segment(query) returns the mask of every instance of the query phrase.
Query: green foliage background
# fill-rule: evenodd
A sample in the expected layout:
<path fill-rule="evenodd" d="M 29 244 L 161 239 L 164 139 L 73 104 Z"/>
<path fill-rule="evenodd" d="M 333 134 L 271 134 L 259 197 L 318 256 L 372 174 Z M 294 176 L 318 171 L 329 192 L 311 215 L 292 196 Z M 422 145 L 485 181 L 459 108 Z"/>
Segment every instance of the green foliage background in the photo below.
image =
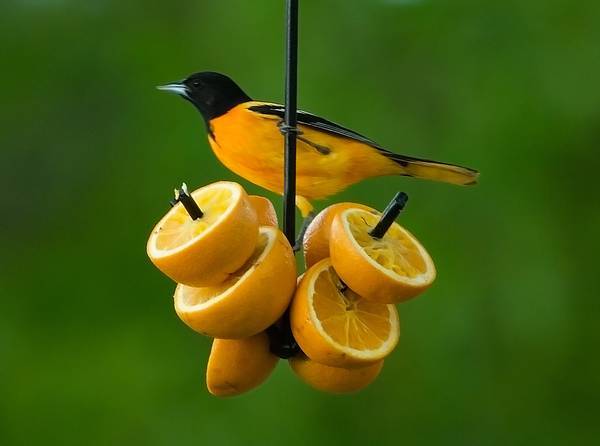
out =
<path fill-rule="evenodd" d="M 171 299 L 173 284 L 152 267 L 145 254 L 145 241 L 154 223 L 165 212 L 172 187 L 184 180 L 194 187 L 220 179 L 240 180 L 220 166 L 208 147 L 200 117 L 184 102 L 154 90 L 154 86 L 203 69 L 229 73 L 256 99 L 283 99 L 283 1 L 3 0 L 0 6 L 0 158 L 0 444 L 118 445 L 247 444 L 421 444 L 588 444 L 597 439 L 600 373 L 597 287 L 600 211 L 597 182 L 600 134 L 600 5 L 597 1 L 513 0 L 486 3 L 473 0 L 301 1 L 300 106 L 347 125 L 400 152 L 470 165 L 483 172 L 478 188 L 461 188 L 400 178 L 377 178 L 353 187 L 333 199 L 363 202 L 381 208 L 398 188 L 412 196 L 402 221 L 427 247 L 438 265 L 439 279 L 426 296 L 400 306 L 403 339 L 376 383 L 358 395 L 341 397 L 317 393 L 298 381 L 283 362 L 263 388 L 236 399 L 220 400 L 208 395 L 202 378 L 211 341 L 190 331 L 175 317 Z M 242 180 L 250 192 L 262 191 Z M 280 197 L 269 195 L 280 208 Z"/>

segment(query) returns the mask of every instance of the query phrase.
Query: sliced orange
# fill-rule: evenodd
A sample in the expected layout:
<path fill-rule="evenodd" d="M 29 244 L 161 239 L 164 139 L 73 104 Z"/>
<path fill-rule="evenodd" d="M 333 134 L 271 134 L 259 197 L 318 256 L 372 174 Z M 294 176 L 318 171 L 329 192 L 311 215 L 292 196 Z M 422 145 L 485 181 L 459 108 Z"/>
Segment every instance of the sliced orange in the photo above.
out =
<path fill-rule="evenodd" d="M 273 227 L 263 226 L 260 230 L 258 242 L 252 255 L 240 269 L 232 274 L 222 283 L 216 286 L 196 288 L 178 284 L 174 297 L 175 310 L 180 318 L 189 326 L 196 331 L 215 338 L 232 339 L 246 338 L 262 331 L 272 324 L 284 313 L 293 295 L 296 284 L 296 265 L 291 246 L 281 231 Z"/>
<path fill-rule="evenodd" d="M 260 226 L 269 226 L 278 227 L 278 221 L 275 209 L 271 201 L 264 197 L 256 195 L 249 195 L 250 201 L 254 208 L 256 212 L 258 217 L 258 221 Z"/>
<path fill-rule="evenodd" d="M 329 248 L 330 231 L 333 220 L 336 215 L 342 211 L 349 208 L 358 208 L 368 210 L 373 210 L 365 205 L 353 203 L 344 202 L 331 205 L 321 211 L 314 219 L 308 227 L 304 236 L 303 243 L 304 256 L 306 267 L 309 268 L 321 260 L 330 257 Z"/>
<path fill-rule="evenodd" d="M 379 221 L 380 214 L 354 208 L 343 210 L 335 217 L 331 228 L 330 247 L 331 260 L 341 279 L 353 290 L 364 298 L 381 303 L 397 303 L 415 297 L 429 287 L 436 277 L 436 271 L 433 261 L 425 249 L 412 234 L 398 224 L 394 222 L 381 239 L 374 238 L 369 233 Z"/>
<path fill-rule="evenodd" d="M 314 388 L 325 392 L 339 394 L 356 392 L 366 387 L 376 379 L 382 369 L 384 361 L 381 360 L 361 368 L 347 368 L 333 367 L 318 363 L 303 355 L 299 355 L 289 359 L 289 364 L 296 375 L 309 385 Z"/>
<path fill-rule="evenodd" d="M 256 246 L 258 235 L 258 222 L 256 213 L 244 189 L 237 183 L 223 181 L 208 185 L 192 192 L 191 196 L 203 212 L 203 216 L 195 221 L 190 217 L 181 203 L 177 203 L 154 228 L 147 243 L 147 253 L 152 262 L 164 273 L 176 282 L 192 286 L 206 286 L 221 283 L 233 272 L 239 269 L 251 255 Z"/>
<path fill-rule="evenodd" d="M 376 362 L 389 355 L 399 341 L 400 331 L 398 314 L 395 306 L 372 302 L 362 298 L 353 291 L 342 284 L 329 259 L 323 259 L 306 272 L 297 289 L 291 306 L 290 319 L 293 335 L 304 353 L 311 359 L 319 363 L 335 367 L 345 367 L 362 366 Z"/>
<path fill-rule="evenodd" d="M 271 353 L 269 347 L 269 339 L 264 331 L 248 338 L 232 340 L 214 339 L 207 366 L 206 379 L 207 388 L 211 394 L 221 397 L 235 396 L 246 392 L 262 384 L 271 374 L 278 362 L 279 358 Z"/>

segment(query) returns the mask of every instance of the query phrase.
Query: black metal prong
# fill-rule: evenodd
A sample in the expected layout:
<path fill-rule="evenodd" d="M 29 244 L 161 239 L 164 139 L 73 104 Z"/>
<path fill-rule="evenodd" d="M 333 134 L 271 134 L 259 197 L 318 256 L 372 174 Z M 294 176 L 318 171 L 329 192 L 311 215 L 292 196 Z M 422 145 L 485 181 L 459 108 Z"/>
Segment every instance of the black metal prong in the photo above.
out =
<path fill-rule="evenodd" d="M 404 208 L 408 199 L 408 195 L 404 192 L 398 192 L 382 213 L 382 216 L 380 220 L 370 233 L 371 237 L 378 239 L 382 238 Z"/>
<path fill-rule="evenodd" d="M 348 285 L 339 278 L 338 277 L 339 282 L 337 287 L 339 292 L 343 294 L 348 290 Z"/>
<path fill-rule="evenodd" d="M 190 217 L 194 220 L 202 218 L 204 214 L 195 201 L 188 192 L 187 187 L 185 183 L 183 183 L 181 188 L 175 190 L 175 199 L 170 201 L 170 205 L 173 206 L 179 202 L 183 205 Z"/>
<path fill-rule="evenodd" d="M 174 189 L 174 198 L 169 201 L 169 205 L 172 207 L 174 207 L 178 202 L 179 204 L 179 191 L 176 187 L 176 189 Z"/>
<path fill-rule="evenodd" d="M 304 236 L 308 228 L 316 216 L 316 212 L 312 211 L 304 219 L 299 232 L 297 236 L 293 247 L 294 253 L 301 251 L 303 247 Z"/>

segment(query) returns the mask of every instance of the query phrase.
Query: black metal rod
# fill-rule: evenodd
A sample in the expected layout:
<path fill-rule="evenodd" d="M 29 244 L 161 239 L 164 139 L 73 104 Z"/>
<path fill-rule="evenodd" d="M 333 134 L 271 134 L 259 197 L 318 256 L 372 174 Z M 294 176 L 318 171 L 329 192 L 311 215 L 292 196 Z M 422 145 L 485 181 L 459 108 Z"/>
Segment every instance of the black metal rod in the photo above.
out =
<path fill-rule="evenodd" d="M 187 187 L 184 182 L 181 188 L 176 190 L 175 195 L 175 199 L 169 203 L 173 206 L 179 202 L 183 205 L 190 217 L 194 220 L 202 218 L 204 214 L 195 201 L 187 191 Z"/>
<path fill-rule="evenodd" d="M 285 110 L 284 121 L 280 128 L 285 140 L 284 165 L 283 232 L 292 246 L 295 244 L 295 217 L 296 207 L 295 203 L 296 189 L 296 139 L 298 132 L 297 127 L 297 76 L 298 54 L 298 0 L 287 0 L 286 29 L 286 67 L 285 90 Z M 290 325 L 288 308 L 282 317 L 266 331 L 270 340 L 270 351 L 281 358 L 287 359 L 299 353 L 300 349 L 292 334 Z"/>
<path fill-rule="evenodd" d="M 392 224 L 396 219 L 405 206 L 409 196 L 403 192 L 398 192 L 384 210 L 380 220 L 370 233 L 373 238 L 379 239 L 383 237 Z"/>
<path fill-rule="evenodd" d="M 298 55 L 298 0 L 287 0 L 287 8 L 286 25 L 287 32 L 286 39 L 286 67 L 285 90 L 285 106 L 284 125 L 282 129 L 285 139 L 284 172 L 284 188 L 283 231 L 289 241 L 293 246 L 295 239 L 295 213 L 296 207 L 295 203 L 296 191 L 296 157 L 297 117 L 297 77 Z"/>

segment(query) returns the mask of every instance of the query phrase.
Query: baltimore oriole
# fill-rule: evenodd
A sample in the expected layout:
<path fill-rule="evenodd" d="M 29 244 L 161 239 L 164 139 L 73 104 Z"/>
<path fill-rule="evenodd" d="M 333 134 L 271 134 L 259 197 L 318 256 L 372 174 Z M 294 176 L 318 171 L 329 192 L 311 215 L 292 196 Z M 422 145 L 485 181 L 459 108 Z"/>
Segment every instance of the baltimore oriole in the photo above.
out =
<path fill-rule="evenodd" d="M 284 106 L 274 103 L 254 101 L 229 77 L 215 72 L 202 72 L 191 75 L 182 81 L 170 83 L 157 88 L 176 93 L 193 104 L 198 109 L 205 121 L 210 146 L 220 161 L 230 170 L 253 183 L 273 192 L 281 194 L 283 189 L 284 138 L 278 126 L 283 122 Z M 477 171 L 465 167 L 397 154 L 389 151 L 373 141 L 353 131 L 310 113 L 298 110 L 297 161 L 297 191 L 296 204 L 305 218 L 312 213 L 313 207 L 309 200 L 326 198 L 363 179 L 379 176 L 396 175 L 420 178 L 462 185 L 475 184 L 479 175 Z"/>

